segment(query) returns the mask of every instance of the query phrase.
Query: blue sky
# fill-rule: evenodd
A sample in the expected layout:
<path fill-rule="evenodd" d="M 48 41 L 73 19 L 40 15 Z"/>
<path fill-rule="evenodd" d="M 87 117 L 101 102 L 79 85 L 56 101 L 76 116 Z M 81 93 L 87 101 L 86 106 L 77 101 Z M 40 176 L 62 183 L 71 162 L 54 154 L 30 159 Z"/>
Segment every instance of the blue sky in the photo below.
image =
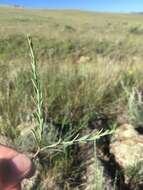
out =
<path fill-rule="evenodd" d="M 63 9 L 61 8 L 76 9 L 89 10 L 96 11 L 100 11 L 105 12 L 103 11 L 110 12 L 143 12 L 143 0 L 0 0 L 0 4 L 9 4 L 11 5 L 16 4 L 21 6 L 37 8 L 58 8 Z"/>

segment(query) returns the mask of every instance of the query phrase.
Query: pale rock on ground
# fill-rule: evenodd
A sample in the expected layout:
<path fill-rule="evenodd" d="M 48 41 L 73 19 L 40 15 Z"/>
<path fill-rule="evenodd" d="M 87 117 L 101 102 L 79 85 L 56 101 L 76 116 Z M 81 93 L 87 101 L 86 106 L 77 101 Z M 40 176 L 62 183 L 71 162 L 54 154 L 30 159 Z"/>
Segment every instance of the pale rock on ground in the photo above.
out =
<path fill-rule="evenodd" d="M 118 127 L 113 136 L 111 140 L 110 149 L 110 151 L 115 157 L 116 162 L 120 165 L 121 168 L 125 169 L 133 166 L 139 162 L 143 161 L 143 135 L 138 134 L 138 133 L 132 125 L 126 124 L 124 124 L 119 127 Z"/>
<path fill-rule="evenodd" d="M 86 56 L 81 56 L 77 61 L 78 64 L 83 64 L 88 62 L 92 59 L 90 57 Z"/>

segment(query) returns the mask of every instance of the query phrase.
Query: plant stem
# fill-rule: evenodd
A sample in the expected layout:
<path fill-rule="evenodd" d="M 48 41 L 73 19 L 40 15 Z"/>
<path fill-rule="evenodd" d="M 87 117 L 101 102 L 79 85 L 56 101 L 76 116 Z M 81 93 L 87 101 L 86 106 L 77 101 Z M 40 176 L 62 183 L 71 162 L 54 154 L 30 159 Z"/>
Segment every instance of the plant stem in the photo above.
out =
<path fill-rule="evenodd" d="M 37 142 L 39 147 L 40 146 L 41 146 L 43 132 L 44 126 L 44 120 L 43 103 L 43 94 L 41 88 L 40 81 L 38 75 L 37 66 L 36 57 L 34 51 L 32 40 L 33 39 L 29 36 L 27 37 L 30 50 L 31 62 L 32 73 L 31 78 L 34 90 L 34 101 L 36 108 L 36 113 L 35 111 L 34 116 L 38 124 L 36 130 L 37 131 L 33 131 L 34 134 Z"/>

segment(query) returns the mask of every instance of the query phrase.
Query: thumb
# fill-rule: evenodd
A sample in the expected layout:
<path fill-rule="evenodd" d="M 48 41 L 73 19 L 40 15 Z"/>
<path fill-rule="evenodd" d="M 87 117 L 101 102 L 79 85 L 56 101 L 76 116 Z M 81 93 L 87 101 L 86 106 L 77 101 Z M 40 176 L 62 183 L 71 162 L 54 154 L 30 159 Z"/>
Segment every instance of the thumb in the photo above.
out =
<path fill-rule="evenodd" d="M 35 169 L 32 162 L 31 161 L 26 155 L 22 154 L 18 154 L 14 157 L 13 157 L 11 161 L 15 167 L 18 172 L 19 176 L 17 176 L 21 181 L 22 179 L 31 177 L 34 173 L 35 171 Z"/>
<path fill-rule="evenodd" d="M 19 184 L 15 186 L 10 188 L 4 190 L 21 190 L 21 185 Z"/>

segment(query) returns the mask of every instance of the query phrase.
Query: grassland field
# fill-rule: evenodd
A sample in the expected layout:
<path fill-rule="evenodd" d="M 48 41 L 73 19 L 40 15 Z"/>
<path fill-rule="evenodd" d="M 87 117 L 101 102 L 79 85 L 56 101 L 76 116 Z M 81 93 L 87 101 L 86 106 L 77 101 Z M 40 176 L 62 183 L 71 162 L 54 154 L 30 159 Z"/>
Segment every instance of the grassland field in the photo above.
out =
<path fill-rule="evenodd" d="M 33 151 L 33 141 L 22 140 L 24 137 L 19 134 L 25 134 L 26 127 L 33 124 L 33 118 L 32 114 L 35 110 L 35 106 L 33 100 L 33 89 L 31 81 L 31 69 L 27 33 L 32 36 L 38 67 L 39 76 L 44 99 L 44 107 L 45 121 L 53 125 L 65 127 L 62 133 L 63 140 L 71 130 L 81 132 L 79 129 L 87 128 L 90 121 L 103 116 L 109 120 L 107 129 L 112 128 L 113 125 L 118 125 L 120 117 L 126 116 L 128 122 L 136 126 L 143 122 L 142 114 L 143 112 L 142 104 L 143 84 L 143 15 L 139 14 L 124 14 L 102 13 L 87 12 L 75 10 L 44 10 L 9 7 L 0 7 L 0 129 L 1 135 L 8 137 L 12 142 L 14 146 L 24 151 Z M 46 184 L 53 180 L 54 185 L 47 189 L 56 190 L 81 189 L 80 185 L 73 182 L 76 177 L 77 169 L 72 166 L 75 164 L 75 147 L 73 146 L 66 151 L 58 156 L 53 153 L 47 153 L 51 160 L 51 164 L 48 169 L 49 173 L 43 172 L 40 183 Z M 59 131 L 55 129 L 50 128 L 47 135 L 48 140 L 44 140 L 46 145 L 57 142 Z M 36 189 L 42 189 L 42 185 L 34 188 Z M 55 181 L 61 187 L 55 187 Z M 104 189 L 101 186 L 95 190 Z M 43 164 L 46 157 L 42 158 Z"/>

